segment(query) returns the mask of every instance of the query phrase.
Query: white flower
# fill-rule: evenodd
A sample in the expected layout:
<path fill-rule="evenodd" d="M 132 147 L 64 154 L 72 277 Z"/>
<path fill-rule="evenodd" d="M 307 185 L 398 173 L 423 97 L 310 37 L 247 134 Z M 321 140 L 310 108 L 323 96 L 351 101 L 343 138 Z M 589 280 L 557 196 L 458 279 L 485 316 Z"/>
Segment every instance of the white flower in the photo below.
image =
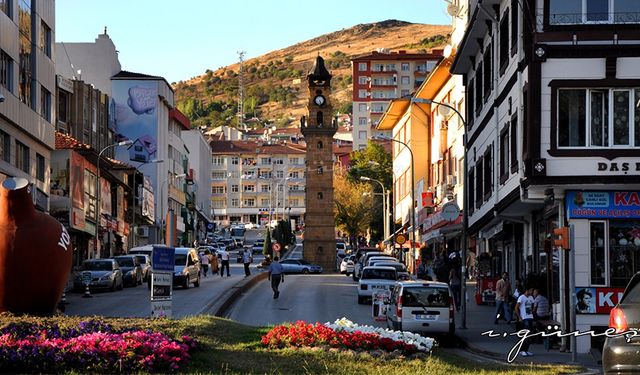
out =
<path fill-rule="evenodd" d="M 375 327 L 364 325 L 360 325 L 356 324 L 344 317 L 332 323 L 327 322 L 324 325 L 336 331 L 336 332 L 345 331 L 351 333 L 357 331 L 365 333 L 373 333 L 385 338 L 389 338 L 395 341 L 402 341 L 407 344 L 415 346 L 420 351 L 429 352 L 433 348 L 434 342 L 434 338 L 425 337 L 409 332 L 401 331 L 397 331 Z"/>

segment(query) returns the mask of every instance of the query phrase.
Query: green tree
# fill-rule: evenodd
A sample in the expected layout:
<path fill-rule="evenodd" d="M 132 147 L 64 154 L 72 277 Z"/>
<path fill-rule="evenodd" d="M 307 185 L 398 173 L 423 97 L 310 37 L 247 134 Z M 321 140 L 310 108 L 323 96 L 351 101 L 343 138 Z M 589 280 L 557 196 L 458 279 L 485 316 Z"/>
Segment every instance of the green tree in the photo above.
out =
<path fill-rule="evenodd" d="M 270 256 L 273 260 L 272 248 L 271 233 L 270 235 L 271 230 L 267 225 L 266 231 L 266 235 L 264 243 L 263 251 L 263 255 L 268 256 Z"/>
<path fill-rule="evenodd" d="M 367 184 L 353 182 L 348 179 L 346 174 L 341 171 L 334 172 L 334 214 L 336 227 L 350 236 L 356 236 L 366 231 L 370 225 L 372 213 L 372 201 L 369 199 L 363 199 L 363 195 L 372 191 L 371 186 Z"/>

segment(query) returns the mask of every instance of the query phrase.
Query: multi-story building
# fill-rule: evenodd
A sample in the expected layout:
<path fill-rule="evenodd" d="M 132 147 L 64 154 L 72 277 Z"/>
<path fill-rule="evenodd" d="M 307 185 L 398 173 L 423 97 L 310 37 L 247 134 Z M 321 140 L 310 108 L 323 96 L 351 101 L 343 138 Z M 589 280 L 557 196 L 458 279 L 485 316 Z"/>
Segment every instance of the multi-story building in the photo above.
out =
<path fill-rule="evenodd" d="M 254 223 L 263 225 L 272 220 L 289 217 L 299 223 L 305 212 L 304 200 L 305 176 L 305 150 L 304 146 L 279 143 L 271 143 L 259 141 L 210 141 L 212 158 L 211 181 L 211 202 L 215 224 L 224 226 L 235 222 Z"/>
<path fill-rule="evenodd" d="M 56 78 L 53 58 L 54 54 L 53 38 L 55 27 L 55 2 L 37 0 L 27 1 L 7 0 L 0 3 L 0 180 L 10 177 L 22 177 L 34 184 L 33 192 L 37 210 L 49 211 L 50 173 L 50 152 L 55 148 L 53 94 L 56 88 Z"/>
<path fill-rule="evenodd" d="M 189 151 L 189 176 L 193 184 L 188 187 L 192 195 L 187 203 L 187 208 L 191 211 L 195 213 L 194 233 L 196 241 L 206 238 L 207 226 L 213 222 L 211 217 L 212 213 L 211 206 L 211 192 L 209 188 L 211 185 L 211 173 L 212 167 L 211 148 L 204 136 L 197 128 L 190 130 L 183 130 L 181 136 L 185 144 Z M 193 205 L 189 204 L 193 201 Z"/>
<path fill-rule="evenodd" d="M 361 149 L 366 147 L 368 140 L 374 133 L 380 135 L 391 136 L 390 132 L 375 128 L 386 110 L 391 100 L 407 96 L 414 92 L 424 81 L 426 77 L 442 56 L 442 50 L 434 50 L 430 53 L 408 53 L 403 50 L 396 52 L 391 52 L 387 49 L 380 49 L 364 56 L 359 56 L 352 59 L 353 95 L 352 123 L 353 145 L 354 149 Z"/>

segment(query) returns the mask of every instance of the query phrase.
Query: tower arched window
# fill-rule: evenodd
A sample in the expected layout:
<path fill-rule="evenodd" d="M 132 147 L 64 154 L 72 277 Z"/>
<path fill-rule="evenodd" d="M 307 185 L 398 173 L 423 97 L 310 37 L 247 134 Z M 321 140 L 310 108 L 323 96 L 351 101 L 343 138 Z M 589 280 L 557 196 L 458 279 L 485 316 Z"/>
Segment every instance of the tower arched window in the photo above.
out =
<path fill-rule="evenodd" d="M 323 194 L 322 192 L 318 192 L 317 194 L 317 198 L 320 200 L 324 199 L 323 198 Z"/>
<path fill-rule="evenodd" d="M 317 172 L 318 175 L 322 175 L 323 173 L 323 167 L 318 167 Z"/>
<path fill-rule="evenodd" d="M 318 111 L 316 117 L 317 115 L 316 123 L 317 121 L 317 126 L 320 127 L 323 125 L 323 115 L 322 111 Z"/>
<path fill-rule="evenodd" d="M 317 147 L 318 149 L 322 149 L 323 147 L 323 143 L 322 141 L 318 141 L 317 143 Z"/>

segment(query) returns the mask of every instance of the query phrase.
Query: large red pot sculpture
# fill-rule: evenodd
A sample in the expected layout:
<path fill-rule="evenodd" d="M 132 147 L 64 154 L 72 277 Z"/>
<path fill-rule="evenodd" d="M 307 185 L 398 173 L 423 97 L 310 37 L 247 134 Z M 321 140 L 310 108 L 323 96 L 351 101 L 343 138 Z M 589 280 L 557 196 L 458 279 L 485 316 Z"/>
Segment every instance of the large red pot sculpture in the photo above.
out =
<path fill-rule="evenodd" d="M 72 262 L 72 251 L 69 234 L 62 224 L 49 215 L 36 211 L 33 204 L 30 187 L 27 180 L 22 178 L 10 178 L 2 182 L 0 189 L 0 312 L 24 313 L 42 315 L 54 313 L 69 276 Z"/>

